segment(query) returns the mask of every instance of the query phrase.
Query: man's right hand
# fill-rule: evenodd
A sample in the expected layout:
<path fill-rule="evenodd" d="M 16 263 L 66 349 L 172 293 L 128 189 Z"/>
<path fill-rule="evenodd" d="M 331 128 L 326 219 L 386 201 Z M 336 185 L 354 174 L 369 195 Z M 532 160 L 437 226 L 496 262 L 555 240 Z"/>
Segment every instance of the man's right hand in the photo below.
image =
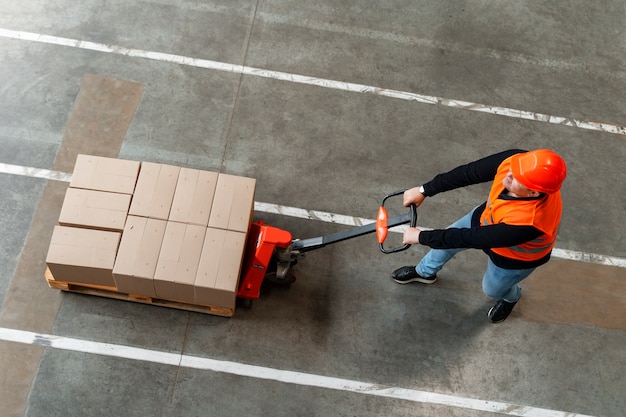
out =
<path fill-rule="evenodd" d="M 406 208 L 413 203 L 416 207 L 419 207 L 426 197 L 419 191 L 420 187 L 414 187 L 406 190 L 403 195 L 403 204 Z"/>

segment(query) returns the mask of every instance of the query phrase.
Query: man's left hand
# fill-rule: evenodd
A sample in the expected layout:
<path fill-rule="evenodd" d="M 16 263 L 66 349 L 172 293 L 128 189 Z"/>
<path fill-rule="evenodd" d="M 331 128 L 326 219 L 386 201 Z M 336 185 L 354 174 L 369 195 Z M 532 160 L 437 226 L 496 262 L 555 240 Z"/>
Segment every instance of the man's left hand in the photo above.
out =
<path fill-rule="evenodd" d="M 419 244 L 419 239 L 420 229 L 412 227 L 408 227 L 405 231 L 403 235 L 403 244 Z"/>

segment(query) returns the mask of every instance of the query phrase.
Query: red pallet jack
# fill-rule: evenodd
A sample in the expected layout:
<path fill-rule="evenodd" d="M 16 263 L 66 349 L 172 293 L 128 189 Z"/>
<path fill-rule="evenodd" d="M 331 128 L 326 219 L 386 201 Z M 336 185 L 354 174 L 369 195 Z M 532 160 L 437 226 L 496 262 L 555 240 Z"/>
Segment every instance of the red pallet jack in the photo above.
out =
<path fill-rule="evenodd" d="M 261 288 L 265 280 L 282 285 L 289 285 L 295 281 L 295 276 L 289 272 L 291 266 L 295 265 L 299 259 L 303 258 L 305 253 L 328 245 L 376 232 L 380 250 L 386 254 L 399 252 L 410 248 L 410 243 L 394 248 L 385 248 L 384 243 L 390 228 L 408 223 L 413 228 L 417 223 L 416 205 L 410 205 L 408 213 L 389 218 L 385 204 L 389 198 L 403 194 L 405 190 L 401 190 L 387 195 L 383 198 L 378 211 L 376 222 L 355 228 L 323 236 L 301 240 L 293 238 L 290 232 L 265 224 L 261 221 L 251 223 L 248 239 L 246 245 L 240 282 L 237 294 L 238 301 L 244 306 L 250 307 L 252 300 L 260 298 Z"/>

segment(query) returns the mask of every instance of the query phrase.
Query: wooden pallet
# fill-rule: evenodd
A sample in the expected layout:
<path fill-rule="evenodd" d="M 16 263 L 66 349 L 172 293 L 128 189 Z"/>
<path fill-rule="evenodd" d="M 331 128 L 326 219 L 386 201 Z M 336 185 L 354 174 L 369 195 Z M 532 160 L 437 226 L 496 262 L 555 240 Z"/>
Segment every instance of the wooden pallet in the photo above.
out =
<path fill-rule="evenodd" d="M 192 304 L 177 301 L 154 298 L 142 295 L 130 294 L 122 293 L 117 291 L 116 287 L 104 286 L 62 281 L 55 280 L 50 270 L 46 267 L 45 278 L 50 287 L 64 291 L 97 296 L 152 305 L 196 312 L 226 317 L 232 317 L 234 313 L 234 308 L 229 308 Z"/>

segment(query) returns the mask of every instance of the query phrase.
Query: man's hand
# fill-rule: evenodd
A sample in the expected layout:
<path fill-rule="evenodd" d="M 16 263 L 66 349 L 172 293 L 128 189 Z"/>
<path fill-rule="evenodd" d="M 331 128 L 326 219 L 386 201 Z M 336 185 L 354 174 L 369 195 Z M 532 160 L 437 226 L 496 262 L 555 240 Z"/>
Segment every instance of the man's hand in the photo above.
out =
<path fill-rule="evenodd" d="M 420 229 L 416 228 L 411 228 L 411 227 L 406 229 L 403 235 L 403 244 L 419 244 L 419 239 Z"/>
<path fill-rule="evenodd" d="M 417 207 L 419 207 L 426 197 L 419 191 L 419 187 L 415 187 L 408 189 L 404 192 L 403 197 L 403 205 L 407 208 L 410 204 L 414 204 Z"/>

